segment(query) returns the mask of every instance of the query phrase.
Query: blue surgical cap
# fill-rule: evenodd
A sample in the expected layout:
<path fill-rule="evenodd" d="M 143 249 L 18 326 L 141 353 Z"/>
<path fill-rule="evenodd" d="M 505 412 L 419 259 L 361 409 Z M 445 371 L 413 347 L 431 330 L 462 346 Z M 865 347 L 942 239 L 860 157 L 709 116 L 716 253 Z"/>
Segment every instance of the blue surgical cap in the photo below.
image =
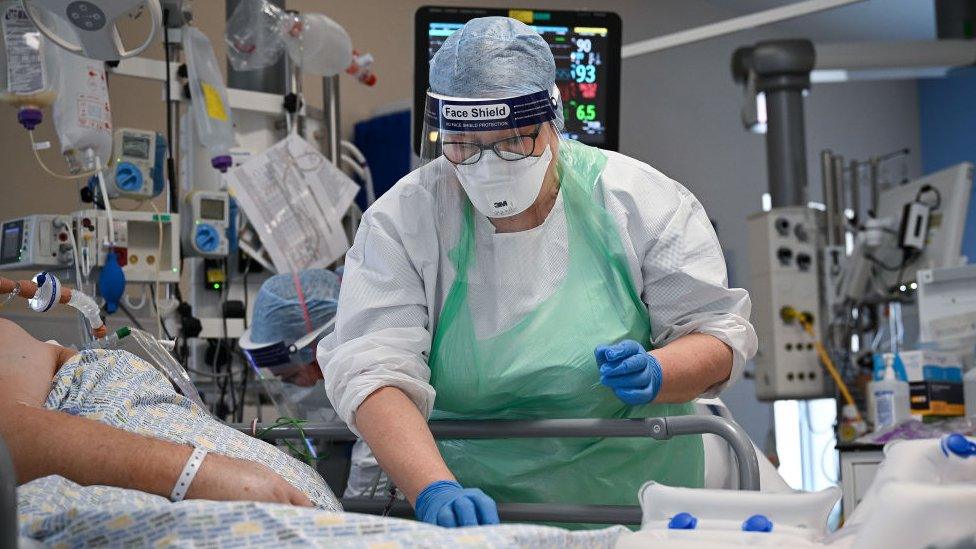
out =
<path fill-rule="evenodd" d="M 534 29 L 519 21 L 506 17 L 495 16 L 472 19 L 447 38 L 430 62 L 429 80 L 431 91 L 443 95 L 466 98 L 487 98 L 510 97 L 545 91 L 554 93 L 555 63 L 550 47 Z M 563 125 L 561 101 L 556 97 L 557 127 L 561 129 Z"/>
<path fill-rule="evenodd" d="M 307 326 L 294 279 L 294 275 L 290 273 L 275 274 L 263 283 L 254 302 L 250 332 L 250 339 L 253 343 L 262 344 L 283 341 L 286 345 L 290 345 L 311 331 Z M 336 314 L 340 282 L 338 275 L 326 269 L 311 269 L 297 273 L 298 278 L 308 311 L 313 330 L 326 324 Z M 302 350 L 302 359 L 308 362 L 313 361 L 315 352 L 314 345 Z"/>

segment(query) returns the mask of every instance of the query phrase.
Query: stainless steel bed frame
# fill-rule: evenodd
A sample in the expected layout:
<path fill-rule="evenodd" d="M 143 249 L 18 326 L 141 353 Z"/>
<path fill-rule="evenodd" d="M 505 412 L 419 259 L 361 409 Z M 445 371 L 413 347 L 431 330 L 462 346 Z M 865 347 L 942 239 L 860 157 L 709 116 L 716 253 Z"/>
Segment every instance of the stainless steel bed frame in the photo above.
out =
<path fill-rule="evenodd" d="M 760 484 L 758 460 L 752 442 L 741 426 L 730 420 L 718 416 L 689 415 L 660 418 L 632 419 L 579 419 L 492 421 L 433 421 L 429 423 L 432 434 L 439 439 L 559 438 L 648 437 L 658 440 L 666 440 L 679 435 L 714 434 L 722 437 L 730 446 L 738 466 L 738 483 L 741 490 L 759 490 Z M 507 521 L 527 521 L 614 524 L 641 524 L 641 509 L 637 506 L 506 503 L 498 503 L 500 519 Z M 310 423 L 302 426 L 301 432 L 308 438 L 338 441 L 356 440 L 355 436 L 344 423 Z M 235 428 L 250 435 L 268 429 L 260 437 L 265 440 L 300 439 L 299 429 L 291 426 L 272 427 L 258 424 L 254 429 L 251 425 L 235 424 Z M 385 498 L 342 498 L 345 511 L 373 514 L 383 514 L 387 503 Z M 398 502 L 389 510 L 392 516 L 413 517 L 413 511 L 406 502 Z"/>

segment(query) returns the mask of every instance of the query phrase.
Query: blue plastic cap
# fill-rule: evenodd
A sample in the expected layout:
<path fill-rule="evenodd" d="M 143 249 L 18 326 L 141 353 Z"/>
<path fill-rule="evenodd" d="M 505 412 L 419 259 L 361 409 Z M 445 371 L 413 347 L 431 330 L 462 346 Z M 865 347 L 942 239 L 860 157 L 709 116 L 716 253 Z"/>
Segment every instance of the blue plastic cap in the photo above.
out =
<path fill-rule="evenodd" d="M 941 444 L 944 455 L 948 456 L 951 453 L 964 458 L 976 456 L 976 443 L 970 441 L 964 436 L 958 433 L 954 433 L 944 437 Z"/>
<path fill-rule="evenodd" d="M 110 314 L 114 313 L 118 308 L 119 301 L 124 293 L 125 287 L 125 276 L 121 266 L 119 265 L 117 256 L 114 251 L 110 251 L 106 255 L 105 265 L 102 267 L 98 282 L 98 289 L 100 294 L 105 300 L 105 305 L 106 311 Z"/>
<path fill-rule="evenodd" d="M 771 532 L 773 529 L 773 522 L 764 515 L 760 514 L 755 514 L 746 519 L 742 525 L 742 530 L 748 532 Z"/>
<path fill-rule="evenodd" d="M 139 167 L 132 163 L 123 161 L 116 166 L 115 175 L 115 185 L 120 189 L 127 192 L 137 192 L 141 190 L 143 186 L 143 176 L 142 171 Z"/>
<path fill-rule="evenodd" d="M 668 524 L 668 529 L 692 530 L 696 528 L 698 521 L 696 517 L 686 512 L 681 512 L 671 518 Z"/>
<path fill-rule="evenodd" d="M 199 250 L 204 253 L 212 253 L 218 249 L 220 242 L 220 233 L 214 226 L 205 223 L 197 225 L 194 242 Z"/>

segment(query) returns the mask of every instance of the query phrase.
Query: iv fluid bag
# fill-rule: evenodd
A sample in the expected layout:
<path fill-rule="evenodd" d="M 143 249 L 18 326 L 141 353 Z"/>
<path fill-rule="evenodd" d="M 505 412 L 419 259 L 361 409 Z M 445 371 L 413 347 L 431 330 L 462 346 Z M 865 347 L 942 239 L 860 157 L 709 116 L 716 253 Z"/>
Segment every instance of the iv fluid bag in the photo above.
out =
<path fill-rule="evenodd" d="M 19 108 L 18 120 L 30 131 L 41 121 L 42 115 L 40 109 L 53 104 L 56 94 L 56 88 L 53 55 L 58 48 L 48 43 L 30 21 L 19 0 L 0 1 L 0 22 L 3 34 L 0 43 L 0 101 Z"/>
<path fill-rule="evenodd" d="M 298 23 L 292 26 L 285 37 L 289 56 L 304 72 L 329 77 L 334 76 L 346 70 L 353 63 L 353 50 L 350 37 L 344 28 L 334 21 L 324 15 L 316 13 L 302 14 Z"/>
<path fill-rule="evenodd" d="M 183 44 L 188 71 L 192 113 L 200 142 L 209 151 L 212 166 L 224 173 L 232 163 L 229 151 L 235 144 L 232 114 L 227 99 L 226 87 L 210 41 L 202 32 L 192 26 L 184 28 Z"/>
<path fill-rule="evenodd" d="M 56 50 L 53 57 L 56 61 L 57 79 L 57 96 L 53 108 L 54 122 L 65 159 L 72 174 L 94 169 L 94 156 L 100 157 L 102 166 L 108 165 L 111 158 L 113 137 L 111 110 L 104 62 L 76 55 L 62 48 L 51 48 Z M 76 36 L 74 30 L 64 21 L 59 18 L 55 22 L 56 32 L 71 39 Z"/>

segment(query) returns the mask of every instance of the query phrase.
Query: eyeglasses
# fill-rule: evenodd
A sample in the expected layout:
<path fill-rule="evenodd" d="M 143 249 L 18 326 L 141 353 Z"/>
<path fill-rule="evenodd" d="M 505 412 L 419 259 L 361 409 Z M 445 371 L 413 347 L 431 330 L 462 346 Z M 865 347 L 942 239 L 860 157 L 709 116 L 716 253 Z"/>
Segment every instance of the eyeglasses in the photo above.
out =
<path fill-rule="evenodd" d="M 542 125 L 538 124 L 532 133 L 528 134 L 515 136 L 484 144 L 473 142 L 454 141 L 444 142 L 442 146 L 443 153 L 448 160 L 456 165 L 469 165 L 477 163 L 482 157 L 485 151 L 492 150 L 501 160 L 512 161 L 520 160 L 531 156 L 535 149 L 536 140 L 540 134 Z"/>

